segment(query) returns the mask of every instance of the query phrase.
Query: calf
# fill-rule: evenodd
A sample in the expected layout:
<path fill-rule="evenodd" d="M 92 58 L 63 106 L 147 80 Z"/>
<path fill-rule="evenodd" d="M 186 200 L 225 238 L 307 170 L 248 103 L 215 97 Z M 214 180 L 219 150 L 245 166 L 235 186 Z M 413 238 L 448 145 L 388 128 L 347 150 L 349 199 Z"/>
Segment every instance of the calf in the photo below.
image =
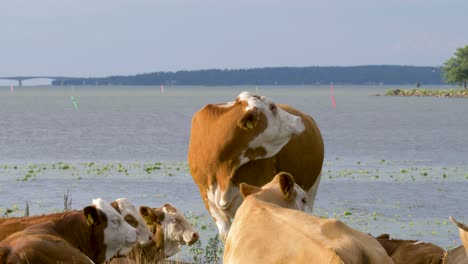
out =
<path fill-rule="evenodd" d="M 386 253 L 384 248 L 373 238 L 367 234 L 360 232 L 349 227 L 340 221 L 333 219 L 323 219 L 313 216 L 302 211 L 285 208 L 289 204 L 303 205 L 308 202 L 295 193 L 306 193 L 294 184 L 294 180 L 290 174 L 281 173 L 276 176 L 271 183 L 260 188 L 244 184 L 240 184 L 240 191 L 244 200 L 237 212 L 227 238 L 223 259 L 224 264 L 239 263 L 295 263 L 359 264 L 363 263 L 372 264 L 388 264 L 393 263 Z"/>
<path fill-rule="evenodd" d="M 442 259 L 444 255 L 445 251 L 440 247 L 436 245 L 430 243 L 426 243 L 414 240 L 408 240 L 390 239 L 390 236 L 387 234 L 383 234 L 375 238 L 384 248 L 389 256 L 391 257 L 395 264 L 437 264 L 442 263 Z"/>
<path fill-rule="evenodd" d="M 445 264 L 468 264 L 468 226 L 455 220 L 454 218 L 450 217 L 449 217 L 452 222 L 459 228 L 460 240 L 461 238 L 462 245 L 453 249 L 449 250 L 444 257 L 443 262 Z"/>
<path fill-rule="evenodd" d="M 37 224 L 15 233 L 0 242 L 0 263 L 60 263 L 65 264 L 88 263 L 103 263 L 115 255 L 128 253 L 133 247 L 137 241 L 138 231 L 125 222 L 121 215 L 116 212 L 108 203 L 101 199 L 93 199 L 93 206 L 87 206 L 81 211 L 65 212 L 61 218 L 55 219 Z"/>
<path fill-rule="evenodd" d="M 194 230 L 192 226 L 178 209 L 169 204 L 165 204 L 160 208 L 151 208 L 144 206 L 140 206 L 140 212 L 154 236 L 153 240 L 149 245 L 136 247 L 129 255 L 127 259 L 123 258 L 114 259 L 110 264 L 129 263 L 157 263 L 162 260 L 175 254 L 180 251 L 181 246 L 186 245 L 191 245 L 199 239 L 199 234 Z"/>

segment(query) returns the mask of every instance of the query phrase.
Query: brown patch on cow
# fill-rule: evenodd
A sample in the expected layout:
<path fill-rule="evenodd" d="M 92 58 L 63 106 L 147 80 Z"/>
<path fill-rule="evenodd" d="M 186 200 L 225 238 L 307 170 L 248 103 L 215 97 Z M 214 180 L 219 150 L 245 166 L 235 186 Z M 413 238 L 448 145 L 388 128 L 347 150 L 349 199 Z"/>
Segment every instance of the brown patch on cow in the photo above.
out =
<path fill-rule="evenodd" d="M 121 214 L 121 211 L 117 202 L 116 201 L 114 201 L 111 203 L 110 204 L 119 214 Z"/>
<path fill-rule="evenodd" d="M 15 254 L 21 261 L 12 263 L 54 263 L 59 259 L 75 258 L 76 263 L 87 263 L 90 259 L 96 263 L 103 263 L 106 259 L 106 246 L 104 243 L 104 230 L 107 226 L 107 217 L 104 212 L 93 206 L 88 206 L 81 211 L 65 212 L 62 217 L 34 225 L 13 234 L 4 240 L 0 242 L 1 247 L 9 248 L 9 255 Z M 81 251 L 86 257 L 76 255 L 76 251 Z M 49 252 L 49 255 L 42 255 L 37 252 L 45 252 Z M 30 252 L 28 255 L 20 254 L 26 250 Z M 43 242 L 37 244 L 38 238 Z"/>
<path fill-rule="evenodd" d="M 440 247 L 436 245 L 429 243 L 422 242 L 415 240 L 409 240 L 391 239 L 388 234 L 383 234 L 375 238 L 380 243 L 387 253 L 388 256 L 391 257 L 395 264 L 437 264 L 441 263 L 444 256 L 445 251 Z"/>
<path fill-rule="evenodd" d="M 258 158 L 263 157 L 267 154 L 266 149 L 263 147 L 258 147 L 254 149 L 253 148 L 249 148 L 245 151 L 244 156 L 248 158 L 249 160 L 253 160 Z"/>
<path fill-rule="evenodd" d="M 133 227 L 136 228 L 138 227 L 138 223 L 137 219 L 132 215 L 128 214 L 126 216 L 125 214 L 124 220 Z"/>

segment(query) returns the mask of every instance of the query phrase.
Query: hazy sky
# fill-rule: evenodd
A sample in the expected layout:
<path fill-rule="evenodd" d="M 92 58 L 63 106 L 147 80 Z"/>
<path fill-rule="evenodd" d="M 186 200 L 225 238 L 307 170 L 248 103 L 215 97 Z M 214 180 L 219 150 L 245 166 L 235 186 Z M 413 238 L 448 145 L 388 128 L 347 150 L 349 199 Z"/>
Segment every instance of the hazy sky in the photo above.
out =
<path fill-rule="evenodd" d="M 462 0 L 296 0 L 72 0 L 0 0 L 0 76 L 25 75 L 101 76 L 114 75 L 127 75 L 146 72 L 187 70 L 217 68 L 245 68 L 277 66 L 339 66 L 384 64 L 399 65 L 439 66 L 452 55 L 456 48 L 468 45 L 468 0 Z"/>

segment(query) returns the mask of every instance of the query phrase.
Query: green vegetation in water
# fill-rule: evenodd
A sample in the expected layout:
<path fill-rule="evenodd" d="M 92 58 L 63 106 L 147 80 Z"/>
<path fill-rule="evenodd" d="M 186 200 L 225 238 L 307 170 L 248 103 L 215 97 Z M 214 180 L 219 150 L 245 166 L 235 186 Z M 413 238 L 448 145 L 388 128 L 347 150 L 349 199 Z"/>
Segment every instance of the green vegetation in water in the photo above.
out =
<path fill-rule="evenodd" d="M 422 89 L 416 88 L 418 89 L 397 89 L 387 90 L 385 95 L 388 96 L 420 96 L 443 97 L 457 97 L 459 98 L 464 97 L 468 97 L 468 90 L 464 89 L 448 89 L 438 90 L 426 89 Z"/>

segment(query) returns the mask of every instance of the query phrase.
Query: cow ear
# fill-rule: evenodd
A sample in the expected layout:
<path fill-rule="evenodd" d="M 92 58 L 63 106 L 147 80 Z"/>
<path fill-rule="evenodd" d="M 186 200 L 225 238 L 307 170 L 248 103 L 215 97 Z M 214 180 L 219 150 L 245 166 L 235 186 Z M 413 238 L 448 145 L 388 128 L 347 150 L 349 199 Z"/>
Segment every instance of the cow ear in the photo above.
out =
<path fill-rule="evenodd" d="M 93 225 L 99 222 L 99 216 L 98 209 L 93 206 L 88 206 L 83 209 L 83 211 L 84 215 L 87 221 L 88 225 Z"/>
<path fill-rule="evenodd" d="M 241 183 L 239 186 L 241 195 L 245 198 L 246 197 L 249 195 L 259 192 L 261 189 L 261 188 L 251 185 L 245 183 Z"/>
<path fill-rule="evenodd" d="M 288 200 L 292 199 L 295 193 L 294 186 L 295 184 L 293 176 L 291 174 L 284 172 L 282 172 L 275 176 L 276 179 L 277 177 L 280 184 L 280 187 L 283 194 Z"/>
<path fill-rule="evenodd" d="M 163 220 L 164 222 L 165 214 L 165 213 L 161 210 L 157 208 L 153 208 L 153 210 L 152 210 L 155 216 L 156 222 L 161 223 Z"/>
<path fill-rule="evenodd" d="M 238 124 L 239 127 L 245 130 L 253 129 L 256 125 L 258 120 L 258 110 L 249 110 L 239 119 Z"/>
<path fill-rule="evenodd" d="M 454 218 L 450 216 L 450 220 L 459 228 L 459 232 L 461 241 L 468 255 L 468 226 L 455 220 Z"/>
<path fill-rule="evenodd" d="M 154 221 L 152 217 L 151 218 L 152 213 L 152 209 L 146 206 L 140 206 L 139 210 L 140 214 L 143 218 L 145 221 L 147 225 L 151 225 L 153 222 Z"/>
<path fill-rule="evenodd" d="M 144 219 L 148 226 L 156 222 L 157 223 L 159 223 L 163 221 L 164 219 L 164 212 L 156 208 L 157 209 L 153 209 L 149 207 L 145 206 L 141 206 L 139 210 L 140 212 L 140 214 Z"/>
<path fill-rule="evenodd" d="M 177 209 L 173 206 L 170 204 L 164 204 L 161 208 L 164 212 L 171 213 L 176 213 L 177 211 Z"/>

